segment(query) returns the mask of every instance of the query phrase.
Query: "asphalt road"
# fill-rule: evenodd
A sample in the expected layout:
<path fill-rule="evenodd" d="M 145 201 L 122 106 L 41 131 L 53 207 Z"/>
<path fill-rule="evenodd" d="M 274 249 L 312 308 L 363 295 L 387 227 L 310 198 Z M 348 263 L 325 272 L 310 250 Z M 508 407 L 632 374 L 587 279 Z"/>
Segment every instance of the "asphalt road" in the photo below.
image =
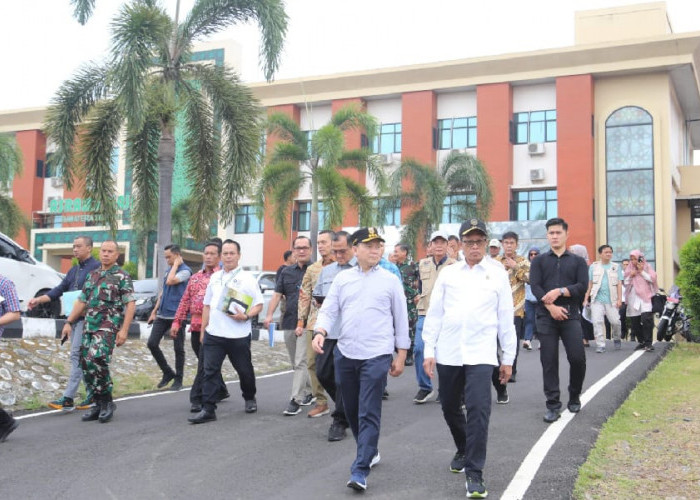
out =
<path fill-rule="evenodd" d="M 356 447 L 351 435 L 343 442 L 329 443 L 326 438 L 330 417 L 307 419 L 305 412 L 293 417 L 282 416 L 292 386 L 290 373 L 258 379 L 258 414 L 245 414 L 237 383 L 228 384 L 232 397 L 219 405 L 217 422 L 194 426 L 187 423 L 189 412 L 188 391 L 121 400 L 112 423 L 81 422 L 79 412 L 64 414 L 57 412 L 22 418 L 20 426 L 0 448 L 0 498 L 113 498 L 117 499 L 166 498 L 277 498 L 290 499 L 351 498 L 359 495 L 345 486 Z M 464 498 L 464 475 L 450 473 L 448 467 L 455 450 L 438 404 L 413 405 L 412 399 L 417 389 L 412 366 L 406 372 L 389 383 L 390 400 L 384 402 L 380 446 L 382 462 L 371 471 L 365 496 L 389 499 Z M 569 498 L 580 466 L 594 443 L 601 426 L 665 352 L 663 344 L 653 353 L 641 353 L 633 363 L 585 405 L 582 411 L 568 424 L 544 458 L 523 498 L 552 499 Z M 542 421 L 544 407 L 538 351 L 521 351 L 517 383 L 509 384 L 510 404 L 493 406 L 485 478 L 490 498 L 501 498 L 527 454 L 549 426 Z M 598 354 L 587 348 L 587 374 L 584 391 L 634 353 L 632 343 L 623 343 L 623 350 Z M 562 393 L 566 394 L 569 367 L 561 350 Z"/>

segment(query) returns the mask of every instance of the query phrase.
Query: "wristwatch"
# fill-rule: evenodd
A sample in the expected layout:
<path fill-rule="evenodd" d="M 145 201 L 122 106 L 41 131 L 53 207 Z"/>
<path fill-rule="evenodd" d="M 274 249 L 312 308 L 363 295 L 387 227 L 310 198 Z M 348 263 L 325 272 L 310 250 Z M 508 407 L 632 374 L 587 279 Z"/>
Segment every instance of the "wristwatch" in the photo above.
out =
<path fill-rule="evenodd" d="M 316 335 L 320 335 L 324 337 L 325 338 L 326 336 L 327 335 L 322 332 L 317 330 L 314 330 L 312 337 L 312 341 L 316 336 Z"/>
<path fill-rule="evenodd" d="M 559 290 L 561 295 L 564 296 L 566 289 L 565 287 L 561 287 Z"/>

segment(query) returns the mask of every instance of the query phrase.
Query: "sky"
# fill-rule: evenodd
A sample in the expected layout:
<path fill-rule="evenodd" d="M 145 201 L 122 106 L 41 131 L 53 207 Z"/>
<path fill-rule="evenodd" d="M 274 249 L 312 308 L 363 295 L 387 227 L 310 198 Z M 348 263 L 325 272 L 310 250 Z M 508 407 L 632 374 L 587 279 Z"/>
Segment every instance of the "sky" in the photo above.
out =
<path fill-rule="evenodd" d="M 574 11 L 640 3 L 634 0 L 431 0 L 285 0 L 290 21 L 281 65 L 275 79 L 306 77 L 328 74 L 568 46 L 574 43 Z M 73 20 L 70 0 L 4 0 L 0 9 L 0 41 L 4 75 L 0 82 L 0 110 L 46 106 L 63 81 L 71 77 L 83 62 L 103 60 L 109 47 L 109 24 L 122 2 L 115 0 L 97 0 L 97 9 L 85 27 Z M 209 40 L 232 39 L 241 45 L 243 57 L 240 72 L 244 81 L 258 82 L 264 79 L 259 67 L 259 40 L 257 24 L 233 26 L 213 36 Z M 674 33 L 700 31 L 700 0 L 666 0 L 667 10 Z M 181 0 L 181 18 L 189 11 L 195 0 Z M 177 0 L 160 0 L 169 11 L 174 11 Z"/>

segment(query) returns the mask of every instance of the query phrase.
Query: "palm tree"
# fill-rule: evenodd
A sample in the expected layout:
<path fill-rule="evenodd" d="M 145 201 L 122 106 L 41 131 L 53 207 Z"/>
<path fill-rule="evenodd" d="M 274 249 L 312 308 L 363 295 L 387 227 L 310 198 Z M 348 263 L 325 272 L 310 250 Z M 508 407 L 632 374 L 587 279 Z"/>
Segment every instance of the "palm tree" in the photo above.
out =
<path fill-rule="evenodd" d="M 306 183 L 310 183 L 311 195 L 310 224 L 310 236 L 314 249 L 319 228 L 318 204 L 321 199 L 327 212 L 326 224 L 330 227 L 341 226 L 347 203 L 358 210 L 361 225 L 371 225 L 374 220 L 372 199 L 366 187 L 342 175 L 342 170 L 353 169 L 362 173 L 367 172 L 380 193 L 386 189 L 386 177 L 377 157 L 366 147 L 349 150 L 345 147 L 344 132 L 350 130 L 363 131 L 368 138 L 368 145 L 376 133 L 377 123 L 375 118 L 353 103 L 336 111 L 329 123 L 316 130 L 309 138 L 291 118 L 281 113 L 272 114 L 268 119 L 268 133 L 279 138 L 263 171 L 257 194 L 257 201 L 260 211 L 267 203 L 267 209 L 272 210 L 276 230 L 283 234 L 287 231 L 291 207 L 298 192 Z"/>
<path fill-rule="evenodd" d="M 22 155 L 13 136 L 5 134 L 0 134 L 0 214 L 0 231 L 13 238 L 19 233 L 20 229 L 24 228 L 28 238 L 31 228 L 30 223 L 13 198 L 6 193 L 11 193 L 13 180 L 17 176 L 21 176 L 23 169 L 23 164 Z"/>
<path fill-rule="evenodd" d="M 114 233 L 117 227 L 115 179 L 110 170 L 110 154 L 125 128 L 127 163 L 131 169 L 134 188 L 132 218 L 136 230 L 141 232 L 157 225 L 157 244 L 161 249 L 171 240 L 172 181 L 175 152 L 175 127 L 183 130 L 186 173 L 193 195 L 190 208 L 191 232 L 195 238 L 206 238 L 210 224 L 218 218 L 225 224 L 230 223 L 235 215 L 237 201 L 256 177 L 256 165 L 261 127 L 261 110 L 251 92 L 230 68 L 191 61 L 193 42 L 235 24 L 255 20 L 260 27 L 262 38 L 261 58 L 265 77 L 270 80 L 278 67 L 288 20 L 281 0 L 198 0 L 182 23 L 178 21 L 179 9 L 172 20 L 156 0 L 133 0 L 121 7 L 111 25 L 112 41 L 108 62 L 102 64 L 91 63 L 82 67 L 72 79 L 63 83 L 49 108 L 45 125 L 48 138 L 56 144 L 55 163 L 60 166 L 65 185 L 70 189 L 76 178 L 84 182 L 84 194 L 96 202 L 97 211 Z M 95 1 L 74 1 L 81 23 L 89 16 Z"/>
<path fill-rule="evenodd" d="M 462 220 L 473 218 L 488 219 L 493 200 L 490 177 L 483 164 L 474 156 L 465 152 L 451 152 L 437 169 L 429 165 L 425 165 L 410 159 L 405 160 L 393 174 L 389 184 L 392 186 L 391 195 L 383 200 L 379 208 L 379 219 L 383 221 L 387 211 L 392 209 L 399 200 L 402 206 L 412 207 L 405 221 L 401 232 L 402 241 L 409 245 L 414 252 L 420 237 L 426 237 L 442 220 L 444 199 L 448 196 L 454 195 L 457 215 Z"/>

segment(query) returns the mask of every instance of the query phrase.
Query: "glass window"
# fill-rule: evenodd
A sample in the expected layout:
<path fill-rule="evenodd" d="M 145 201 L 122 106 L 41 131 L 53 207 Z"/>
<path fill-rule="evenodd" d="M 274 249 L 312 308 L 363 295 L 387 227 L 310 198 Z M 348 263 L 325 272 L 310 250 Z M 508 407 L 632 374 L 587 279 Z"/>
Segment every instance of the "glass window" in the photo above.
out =
<path fill-rule="evenodd" d="M 519 191 L 514 192 L 514 198 L 511 216 L 511 220 L 523 221 L 534 220 L 546 220 L 553 217 L 557 217 L 557 193 L 556 189 L 549 189 L 547 190 Z"/>
<path fill-rule="evenodd" d="M 257 211 L 255 207 L 251 205 L 242 205 L 237 209 L 235 216 L 235 225 L 234 230 L 236 234 L 257 233 L 263 233 L 264 221 L 257 216 Z"/>
<path fill-rule="evenodd" d="M 310 231 L 311 201 L 305 201 L 303 202 L 298 202 L 298 209 L 295 229 L 298 231 Z M 328 210 L 324 205 L 323 201 L 318 201 L 318 212 L 319 230 L 330 229 L 328 226 Z"/>
<path fill-rule="evenodd" d="M 471 148 L 476 147 L 477 129 L 476 131 L 477 122 L 476 117 L 464 117 L 462 118 L 455 118 L 438 120 L 438 149 L 445 150 Z"/>
<path fill-rule="evenodd" d="M 465 193 L 461 194 L 453 194 L 446 197 L 443 202 L 443 210 L 441 223 L 461 223 L 469 216 L 468 211 L 470 206 L 473 206 L 476 202 L 476 196 L 471 193 Z"/>
<path fill-rule="evenodd" d="M 401 204 L 400 200 L 395 200 L 393 207 L 387 210 L 385 218 L 383 222 L 383 226 L 400 226 L 401 222 Z M 376 213 L 379 209 L 380 202 L 381 200 L 377 198 L 373 200 L 373 208 Z M 385 203 L 389 203 L 388 201 Z"/>
<path fill-rule="evenodd" d="M 607 218 L 607 240 L 614 250 L 613 260 L 619 261 L 628 256 L 631 250 L 640 249 L 649 262 L 655 262 L 655 224 L 653 140 L 653 124 L 651 115 L 644 109 L 634 106 L 627 106 L 614 112 L 606 119 L 606 196 Z"/>
<path fill-rule="evenodd" d="M 316 132 L 316 130 L 308 130 L 310 131 L 305 131 L 306 139 L 307 154 L 310 156 L 312 155 L 312 139 Z"/>
<path fill-rule="evenodd" d="M 541 111 L 521 112 L 514 114 L 514 136 L 516 144 L 520 144 L 546 142 L 552 142 L 556 141 L 556 110 L 545 110 Z"/>
<path fill-rule="evenodd" d="M 379 134 L 374 138 L 372 151 L 376 154 L 380 154 L 401 153 L 401 123 L 393 123 L 389 124 L 382 124 L 379 128 Z"/>
<path fill-rule="evenodd" d="M 110 162 L 111 172 L 115 175 L 117 174 L 119 166 L 119 147 L 115 147 L 112 149 Z"/>

